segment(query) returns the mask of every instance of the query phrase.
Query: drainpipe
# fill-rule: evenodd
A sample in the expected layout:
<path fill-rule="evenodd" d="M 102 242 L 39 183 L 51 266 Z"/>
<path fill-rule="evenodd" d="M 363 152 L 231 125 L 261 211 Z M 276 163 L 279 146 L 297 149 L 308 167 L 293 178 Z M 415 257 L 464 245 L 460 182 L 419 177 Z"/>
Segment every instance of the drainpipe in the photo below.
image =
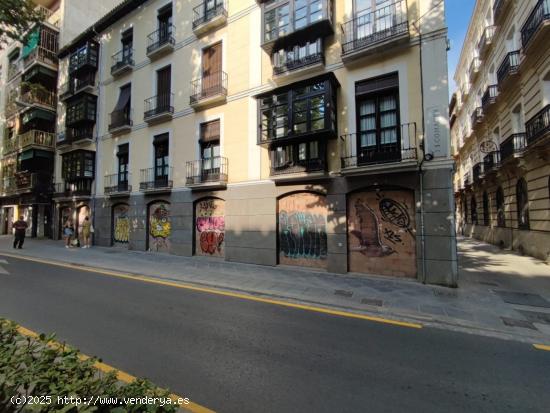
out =
<path fill-rule="evenodd" d="M 94 168 L 95 174 L 94 180 L 95 184 L 94 187 L 94 191 L 92 195 L 92 225 L 94 229 L 95 229 L 96 217 L 96 198 L 97 190 L 96 190 L 98 183 L 97 179 L 99 156 L 98 157 L 99 143 L 99 128 L 101 124 L 101 110 L 96 110 L 96 122 L 95 145 L 95 164 Z M 102 77 L 102 70 L 103 68 L 102 64 L 103 60 L 102 58 L 103 50 L 101 46 L 99 47 L 98 66 L 98 99 L 97 97 L 98 107 L 99 107 L 101 100 L 101 91 L 100 84 Z M 95 35 L 96 40 L 99 34 L 97 32 L 95 26 L 92 29 Z M 95 244 L 95 230 L 92 235 L 92 244 Z"/>

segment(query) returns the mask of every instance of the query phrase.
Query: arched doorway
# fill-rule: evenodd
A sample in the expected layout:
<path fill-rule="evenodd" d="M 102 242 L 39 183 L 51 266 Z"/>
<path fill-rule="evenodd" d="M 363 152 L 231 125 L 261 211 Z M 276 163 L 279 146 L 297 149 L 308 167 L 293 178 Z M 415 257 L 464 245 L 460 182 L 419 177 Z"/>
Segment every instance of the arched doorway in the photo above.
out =
<path fill-rule="evenodd" d="M 148 206 L 147 235 L 147 251 L 170 253 L 171 245 L 170 239 L 172 230 L 171 215 L 171 206 L 169 202 L 159 200 L 151 202 Z"/>
<path fill-rule="evenodd" d="M 416 258 L 416 238 L 414 195 L 413 191 L 404 189 L 391 189 L 389 190 L 367 190 L 355 192 L 348 195 L 347 208 L 348 238 L 348 256 L 349 270 L 353 272 L 409 277 L 415 277 L 417 273 Z"/>
<path fill-rule="evenodd" d="M 308 192 L 298 192 L 283 197 L 278 200 L 278 258 L 279 264 L 321 268 L 327 268 L 327 204 L 325 195 Z"/>
<path fill-rule="evenodd" d="M 195 202 L 195 255 L 215 257 L 225 257 L 225 201 L 218 198 L 205 198 Z"/>
<path fill-rule="evenodd" d="M 130 239 L 130 219 L 128 215 L 129 213 L 129 205 L 124 203 L 123 203 L 112 206 L 112 245 L 116 247 L 123 248 L 128 248 Z"/>

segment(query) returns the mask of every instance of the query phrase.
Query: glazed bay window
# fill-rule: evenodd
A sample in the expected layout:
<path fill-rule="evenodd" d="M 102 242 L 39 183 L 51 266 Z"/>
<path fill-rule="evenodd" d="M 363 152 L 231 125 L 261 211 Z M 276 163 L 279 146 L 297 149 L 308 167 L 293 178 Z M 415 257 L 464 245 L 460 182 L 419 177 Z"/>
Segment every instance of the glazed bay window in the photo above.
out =
<path fill-rule="evenodd" d="M 326 143 L 315 140 L 313 141 L 290 144 L 282 146 L 277 146 L 271 149 L 271 175 L 277 175 L 293 173 L 315 172 L 324 171 L 326 164 Z"/>
<path fill-rule="evenodd" d="M 62 154 L 62 176 L 65 181 L 70 182 L 80 179 L 93 179 L 95 175 L 95 152 L 83 150 L 79 150 Z"/>
<path fill-rule="evenodd" d="M 332 17 L 332 0 L 268 0 L 263 2 L 262 6 L 263 16 L 263 47 L 269 49 L 280 39 L 300 36 L 303 41 L 303 33 L 308 39 L 310 34 L 320 37 L 328 36 L 333 33 L 333 29 L 331 21 Z"/>
<path fill-rule="evenodd" d="M 336 137 L 336 90 L 338 86 L 334 75 L 330 74 L 303 82 L 280 88 L 269 93 L 258 96 L 260 103 L 260 128 L 259 143 L 271 143 L 300 137 L 304 138 L 309 136 Z"/>
<path fill-rule="evenodd" d="M 85 123 L 93 123 L 95 122 L 97 106 L 97 97 L 93 95 L 84 94 L 77 97 L 79 98 L 67 103 L 66 116 L 66 125 L 70 126 Z"/>
<path fill-rule="evenodd" d="M 280 49 L 273 54 L 273 70 L 275 75 L 298 69 L 318 63 L 322 63 L 324 59 L 323 46 L 322 39 L 317 39 L 312 41 L 308 41 L 294 46 Z"/>

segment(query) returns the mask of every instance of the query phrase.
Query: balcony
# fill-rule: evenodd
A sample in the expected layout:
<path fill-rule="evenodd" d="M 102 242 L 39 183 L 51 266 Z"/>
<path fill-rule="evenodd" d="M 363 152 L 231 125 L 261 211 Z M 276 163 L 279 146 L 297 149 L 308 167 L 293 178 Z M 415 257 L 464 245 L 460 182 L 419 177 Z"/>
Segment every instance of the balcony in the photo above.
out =
<path fill-rule="evenodd" d="M 298 76 L 302 76 L 306 73 L 309 73 L 324 67 L 324 51 L 303 56 L 297 56 L 293 59 L 284 61 L 284 63 L 273 66 L 274 81 L 284 77 L 288 81 Z"/>
<path fill-rule="evenodd" d="M 480 62 L 481 64 L 479 57 L 474 57 L 469 67 L 469 78 L 471 83 L 473 84 L 479 72 L 480 66 Z"/>
<path fill-rule="evenodd" d="M 76 178 L 69 181 L 54 184 L 54 191 L 53 198 L 64 198 L 68 199 L 81 198 L 87 198 L 91 197 L 93 183 L 93 179 Z"/>
<path fill-rule="evenodd" d="M 525 133 L 517 133 L 513 134 L 500 144 L 500 151 L 501 163 L 507 162 L 515 158 L 522 157 L 523 153 L 527 146 L 526 135 Z"/>
<path fill-rule="evenodd" d="M 69 75 L 75 75 L 87 71 L 96 72 L 98 65 L 99 45 L 94 42 L 89 42 L 84 46 L 77 51 L 71 54 L 69 60 Z"/>
<path fill-rule="evenodd" d="M 9 82 L 22 72 L 23 66 L 21 61 L 19 60 L 15 60 L 17 61 L 10 62 L 8 66 L 7 77 L 7 81 Z"/>
<path fill-rule="evenodd" d="M 226 73 L 222 71 L 206 76 L 191 81 L 191 85 L 190 106 L 196 110 L 225 102 L 227 97 L 228 78 Z"/>
<path fill-rule="evenodd" d="M 228 159 L 224 157 L 214 157 L 212 158 L 202 159 L 186 162 L 186 186 L 193 188 L 206 189 L 225 188 L 228 180 Z"/>
<path fill-rule="evenodd" d="M 311 180 L 317 178 L 322 178 L 326 176 L 327 163 L 324 157 L 300 160 L 289 162 L 284 165 L 275 166 L 274 161 L 274 156 L 272 151 L 272 157 L 270 171 L 270 176 L 273 181 L 284 181 L 302 179 Z"/>
<path fill-rule="evenodd" d="M 165 166 L 163 167 L 140 169 L 140 191 L 148 193 L 167 192 L 171 191 L 173 185 L 172 176 L 173 168 L 169 166 Z"/>
<path fill-rule="evenodd" d="M 463 103 L 464 103 L 466 99 L 470 92 L 471 88 L 471 84 L 470 82 L 466 82 L 462 84 L 460 89 L 461 91 L 461 99 Z"/>
<path fill-rule="evenodd" d="M 66 120 L 65 122 L 66 126 L 74 128 L 87 127 L 93 126 L 96 122 L 97 104 L 97 96 L 86 93 L 82 93 L 77 97 L 76 97 L 69 102 L 66 107 Z"/>
<path fill-rule="evenodd" d="M 133 125 L 132 116 L 132 110 L 125 109 L 121 110 L 116 110 L 110 113 L 110 121 L 108 129 L 111 134 L 118 134 L 127 132 L 131 131 Z"/>
<path fill-rule="evenodd" d="M 418 157 L 417 150 L 417 130 L 415 122 L 400 125 L 396 142 L 383 144 L 379 143 L 371 146 L 361 146 L 360 134 L 356 133 L 349 134 L 341 136 L 341 160 L 342 174 L 346 175 L 371 173 L 411 171 L 416 170 Z"/>
<path fill-rule="evenodd" d="M 94 138 L 93 131 L 93 126 L 82 126 L 84 127 L 72 128 L 67 128 L 65 135 L 65 142 L 69 144 L 78 143 L 76 144 L 83 143 L 88 143 L 93 142 Z M 58 147 L 60 143 L 58 139 Z"/>
<path fill-rule="evenodd" d="M 95 74 L 91 73 L 90 74 L 81 78 L 70 78 L 70 80 L 61 85 L 59 89 L 59 100 L 65 101 L 74 96 L 80 93 L 90 93 L 94 92 L 95 88 Z"/>
<path fill-rule="evenodd" d="M 49 173 L 39 172 L 33 172 L 23 171 L 21 172 L 16 172 L 15 175 L 16 191 L 20 194 L 32 192 L 45 194 L 46 193 L 51 193 L 53 188 L 52 187 L 52 177 Z"/>
<path fill-rule="evenodd" d="M 7 196 L 14 195 L 17 191 L 16 181 L 14 176 L 4 176 L 2 182 L 2 194 L 3 196 Z"/>
<path fill-rule="evenodd" d="M 270 55 L 275 50 L 304 41 L 312 41 L 318 38 L 324 38 L 334 34 L 333 15 L 333 0 L 318 0 L 315 8 L 300 0 L 272 0 L 272 1 L 262 1 L 262 43 L 261 47 Z"/>
<path fill-rule="evenodd" d="M 214 2 L 208 0 L 202 2 L 193 9 L 193 21 L 192 23 L 193 31 L 197 37 L 226 24 L 228 15 L 225 1 L 222 2 L 218 0 Z M 216 4 L 212 7 L 211 3 Z"/>
<path fill-rule="evenodd" d="M 478 50 L 481 57 L 482 57 L 489 51 L 490 47 L 492 44 L 493 40 L 496 30 L 496 26 L 492 25 L 493 26 L 487 26 L 484 30 L 478 44 Z"/>
<path fill-rule="evenodd" d="M 473 110 L 471 117 L 471 124 L 473 129 L 477 128 L 483 121 L 484 115 L 482 107 L 478 107 Z"/>
<path fill-rule="evenodd" d="M 524 24 L 521 29 L 521 36 L 523 49 L 526 51 L 533 44 L 543 39 L 547 35 L 550 24 L 550 0 L 539 0 Z"/>
<path fill-rule="evenodd" d="M 36 46 L 23 60 L 24 69 L 26 70 L 30 69 L 33 65 L 37 64 L 41 64 L 46 66 L 53 70 L 57 70 L 58 64 L 57 51 L 50 50 L 40 46 Z"/>
<path fill-rule="evenodd" d="M 493 11 L 494 23 L 498 23 L 505 17 L 507 12 L 510 8 L 509 5 L 513 4 L 513 0 L 494 0 L 493 7 Z"/>
<path fill-rule="evenodd" d="M 507 80 L 519 73 L 520 57 L 520 51 L 516 50 L 508 53 L 503 60 L 499 67 L 497 71 L 497 80 L 500 92 L 502 93 L 504 91 Z"/>
<path fill-rule="evenodd" d="M 18 104 L 28 108 L 41 108 L 45 109 L 56 112 L 57 101 L 57 97 L 55 92 L 46 89 L 33 87 L 29 89 L 27 88 L 21 87 L 21 92 L 17 100 Z"/>
<path fill-rule="evenodd" d="M 131 174 L 130 173 L 126 174 L 118 174 L 106 175 L 104 178 L 104 193 L 106 197 L 128 196 L 132 191 L 132 186 L 128 183 L 131 182 Z"/>
<path fill-rule="evenodd" d="M 489 112 L 489 108 L 496 103 L 496 101 L 498 94 L 498 85 L 489 85 L 486 90 L 482 97 L 481 101 L 482 103 L 482 109 L 483 113 L 487 113 Z"/>
<path fill-rule="evenodd" d="M 548 140 L 548 138 L 550 135 L 550 104 L 546 106 L 529 120 L 526 123 L 527 138 L 527 142 L 529 146 L 542 143 Z"/>
<path fill-rule="evenodd" d="M 390 50 L 397 45 L 409 42 L 409 29 L 407 5 L 405 0 L 399 0 L 385 7 L 378 8 L 372 12 L 358 16 L 342 25 L 343 36 L 342 39 L 342 59 L 344 63 L 385 50 Z"/>
<path fill-rule="evenodd" d="M 480 162 L 474 165 L 472 169 L 473 177 L 473 179 L 475 183 L 479 183 L 482 179 L 484 174 L 484 164 Z"/>
<path fill-rule="evenodd" d="M 133 49 L 128 50 L 123 50 L 116 53 L 112 56 L 111 76 L 115 77 L 120 76 L 127 72 L 132 71 L 135 64 L 133 57 Z"/>
<path fill-rule="evenodd" d="M 173 115 L 174 111 L 173 101 L 174 97 L 174 93 L 164 93 L 151 97 L 145 100 L 145 104 L 144 121 L 148 123 L 153 123 L 165 121 L 171 119 Z"/>
<path fill-rule="evenodd" d="M 486 176 L 492 173 L 497 171 L 499 166 L 500 166 L 500 152 L 497 150 L 488 153 L 484 156 L 483 161 L 483 167 L 484 173 Z"/>
<path fill-rule="evenodd" d="M 16 136 L 16 138 L 10 140 L 8 145 L 4 144 L 4 152 L 12 152 L 21 151 L 30 148 L 34 148 L 52 151 L 55 147 L 55 135 L 56 134 L 37 130 L 31 130 L 27 132 Z"/>
<path fill-rule="evenodd" d="M 173 51 L 175 46 L 175 39 L 174 35 L 175 31 L 175 27 L 172 25 L 166 25 L 153 32 L 147 36 L 147 45 L 146 54 L 148 58 L 153 59 L 165 54 Z"/>

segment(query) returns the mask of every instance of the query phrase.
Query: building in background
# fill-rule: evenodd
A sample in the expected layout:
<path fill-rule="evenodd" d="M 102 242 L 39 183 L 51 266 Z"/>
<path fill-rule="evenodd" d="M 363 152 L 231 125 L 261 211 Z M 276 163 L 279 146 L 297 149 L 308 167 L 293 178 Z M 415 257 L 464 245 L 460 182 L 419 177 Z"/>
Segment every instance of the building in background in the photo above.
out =
<path fill-rule="evenodd" d="M 43 15 L 43 21 L 32 28 L 22 43 L 13 42 L 0 52 L 0 87 L 3 93 L 0 97 L 0 121 L 3 134 L 1 160 L 1 219 L 0 234 L 11 234 L 11 224 L 22 214 L 29 223 L 29 236 L 52 237 L 52 200 L 58 102 L 58 78 L 59 60 L 57 55 L 60 46 L 74 38 L 85 27 L 114 6 L 115 0 L 108 0 L 86 3 L 73 1 L 53 0 L 36 0 L 37 8 Z"/>
<path fill-rule="evenodd" d="M 460 233 L 544 259 L 550 256 L 550 50 L 547 46 L 550 39 L 550 3 L 546 0 L 529 0 L 518 2 L 507 0 L 477 0 L 455 75 L 455 82 L 460 87 L 450 105 L 452 143 L 456 166 L 454 182 L 457 208 L 457 229 Z"/>

